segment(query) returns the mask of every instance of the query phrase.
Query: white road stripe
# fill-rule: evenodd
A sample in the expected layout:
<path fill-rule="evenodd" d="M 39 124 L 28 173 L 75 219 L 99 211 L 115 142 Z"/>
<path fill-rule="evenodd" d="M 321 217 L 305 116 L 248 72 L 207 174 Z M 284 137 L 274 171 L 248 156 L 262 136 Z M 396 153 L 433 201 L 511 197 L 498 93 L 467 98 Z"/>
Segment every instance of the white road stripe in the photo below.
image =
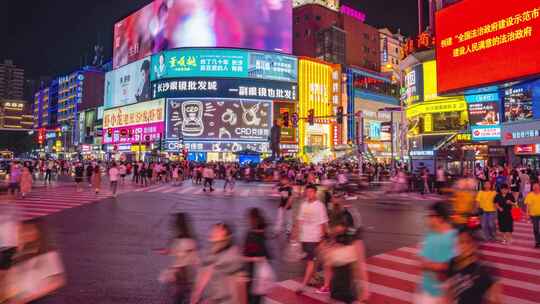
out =
<path fill-rule="evenodd" d="M 540 258 L 536 258 L 505 253 L 498 252 L 494 251 L 484 250 L 480 250 L 480 253 L 483 255 L 503 258 L 510 259 L 518 261 L 523 261 L 536 264 L 539 264 L 539 269 L 540 267 Z M 399 251 L 411 253 L 416 254 L 420 253 L 418 252 L 420 251 L 416 248 L 408 247 L 404 247 L 397 250 Z"/>
<path fill-rule="evenodd" d="M 483 243 L 479 246 L 482 248 L 494 248 L 509 249 L 517 251 L 532 253 L 537 253 L 540 257 L 540 251 L 537 249 L 531 247 L 517 246 L 513 243 L 510 245 L 504 245 L 497 243 Z"/>

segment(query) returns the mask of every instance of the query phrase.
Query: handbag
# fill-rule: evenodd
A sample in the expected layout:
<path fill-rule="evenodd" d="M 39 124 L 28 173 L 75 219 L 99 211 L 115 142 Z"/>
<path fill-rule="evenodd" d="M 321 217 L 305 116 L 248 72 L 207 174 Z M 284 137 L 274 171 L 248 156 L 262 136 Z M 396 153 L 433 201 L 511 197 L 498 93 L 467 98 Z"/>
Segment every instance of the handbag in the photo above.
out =
<path fill-rule="evenodd" d="M 306 255 L 303 251 L 301 247 L 301 243 L 300 243 L 296 241 L 291 241 L 284 250 L 283 255 L 283 260 L 293 263 L 301 261 L 305 256 Z"/>
<path fill-rule="evenodd" d="M 480 217 L 478 216 L 469 216 L 467 220 L 467 227 L 470 229 L 475 229 L 479 228 L 481 224 Z"/>
<path fill-rule="evenodd" d="M 517 207 L 513 207 L 511 211 L 511 215 L 514 221 L 517 221 L 521 220 L 523 215 L 522 212 L 521 208 Z"/>
<path fill-rule="evenodd" d="M 269 263 L 266 259 L 263 261 L 255 263 L 255 268 L 252 286 L 252 290 L 251 290 L 254 295 L 264 295 L 268 293 L 274 286 L 276 282 L 276 275 Z"/>

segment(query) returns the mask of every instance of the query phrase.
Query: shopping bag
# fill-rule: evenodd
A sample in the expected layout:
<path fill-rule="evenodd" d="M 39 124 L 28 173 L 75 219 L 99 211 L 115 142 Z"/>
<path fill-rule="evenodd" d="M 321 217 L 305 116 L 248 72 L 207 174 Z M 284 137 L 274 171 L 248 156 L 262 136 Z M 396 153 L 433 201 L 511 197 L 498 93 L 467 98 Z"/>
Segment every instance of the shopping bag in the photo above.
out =
<path fill-rule="evenodd" d="M 513 207 L 511 211 L 511 214 L 514 221 L 518 221 L 522 219 L 522 210 L 518 207 Z"/>
<path fill-rule="evenodd" d="M 267 260 L 265 260 L 260 262 L 256 262 L 252 287 L 252 293 L 256 295 L 264 295 L 268 293 L 274 286 L 276 282 L 276 277 L 275 273 L 270 265 Z"/>
<path fill-rule="evenodd" d="M 298 262 L 302 260 L 305 256 L 305 254 L 302 249 L 301 247 L 301 243 L 300 243 L 296 241 L 292 241 L 287 244 L 287 246 L 283 253 L 283 260 L 287 261 L 288 262 Z"/>

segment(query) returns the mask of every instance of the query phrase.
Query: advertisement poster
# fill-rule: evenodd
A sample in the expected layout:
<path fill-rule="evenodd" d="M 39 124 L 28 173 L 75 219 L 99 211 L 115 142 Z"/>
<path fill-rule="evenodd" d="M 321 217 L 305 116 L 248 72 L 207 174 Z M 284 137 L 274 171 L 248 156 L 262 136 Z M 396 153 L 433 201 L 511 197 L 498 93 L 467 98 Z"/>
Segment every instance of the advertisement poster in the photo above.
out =
<path fill-rule="evenodd" d="M 113 51 L 113 67 L 116 68 L 167 49 L 198 46 L 199 47 L 220 47 L 256 49 L 292 53 L 292 0 L 257 1 L 251 0 L 199 0 L 195 1 L 177 0 L 156 0 L 114 25 Z"/>
<path fill-rule="evenodd" d="M 409 105 L 421 101 L 425 98 L 423 97 L 424 91 L 423 84 L 424 86 L 423 73 L 423 67 L 421 63 L 413 68 L 406 74 L 405 79 L 405 84 L 406 92 L 405 103 Z"/>
<path fill-rule="evenodd" d="M 294 103 L 274 102 L 274 120 L 282 119 L 285 112 L 289 113 L 289 128 L 287 128 L 282 125 L 281 128 L 281 143 L 297 143 L 296 134 L 296 129 L 293 128 L 293 125 L 291 120 L 293 115 L 296 111 L 296 107 Z"/>
<path fill-rule="evenodd" d="M 504 105 L 505 121 L 509 122 L 518 121 L 529 120 L 533 118 L 533 88 L 532 84 L 528 84 L 524 85 L 509 88 L 504 91 Z"/>
<path fill-rule="evenodd" d="M 468 103 L 469 121 L 472 126 L 498 126 L 501 122 L 500 117 L 499 101 L 491 101 L 489 102 L 484 102 Z"/>
<path fill-rule="evenodd" d="M 272 120 L 272 103 L 267 101 L 239 100 L 205 99 L 198 98 L 196 99 L 169 99 L 167 102 L 167 112 L 166 135 L 167 139 L 176 139 L 181 138 L 185 140 L 193 139 L 202 140 L 210 140 L 229 141 L 233 140 L 252 141 L 268 141 Z"/>
<path fill-rule="evenodd" d="M 105 110 L 103 120 L 103 129 L 106 129 L 116 127 L 121 127 L 157 122 L 164 122 L 165 99 L 159 99 L 117 108 Z"/>
<path fill-rule="evenodd" d="M 476 0 L 474 1 L 460 1 L 436 13 L 435 27 L 438 89 L 439 93 L 458 91 L 464 89 L 501 82 L 507 82 L 515 79 L 538 75 L 540 70 L 540 47 L 540 6 L 538 0 L 505 1 L 495 6 L 491 0 Z"/>
<path fill-rule="evenodd" d="M 194 78 L 189 80 L 183 79 L 164 79 L 156 81 L 152 83 L 152 94 L 153 98 L 197 98 L 201 97 L 218 98 L 246 98 L 272 100 L 276 99 L 293 101 L 297 100 L 297 85 L 289 82 L 266 81 L 255 79 L 211 79 L 207 78 L 199 79 Z"/>
<path fill-rule="evenodd" d="M 108 72 L 105 76 L 105 86 L 104 107 L 107 108 L 122 106 L 148 100 L 151 98 L 151 90 L 149 74 L 150 70 L 150 58 L 146 58 L 125 66 L 119 69 Z"/>
<path fill-rule="evenodd" d="M 236 152 L 240 151 L 249 150 L 258 152 L 263 153 L 267 153 L 270 151 L 268 142 L 260 143 L 231 142 L 203 142 L 191 141 L 182 143 L 177 140 L 166 140 L 164 149 L 168 151 L 175 152 L 179 151 L 185 148 L 190 152 Z"/>
<path fill-rule="evenodd" d="M 210 49 L 198 48 L 196 49 L 178 49 L 161 52 L 152 56 L 151 81 L 163 79 L 194 77 L 207 77 L 252 78 L 293 82 L 297 82 L 298 72 L 298 62 L 296 57 L 264 52 L 256 52 L 243 50 L 223 49 Z"/>

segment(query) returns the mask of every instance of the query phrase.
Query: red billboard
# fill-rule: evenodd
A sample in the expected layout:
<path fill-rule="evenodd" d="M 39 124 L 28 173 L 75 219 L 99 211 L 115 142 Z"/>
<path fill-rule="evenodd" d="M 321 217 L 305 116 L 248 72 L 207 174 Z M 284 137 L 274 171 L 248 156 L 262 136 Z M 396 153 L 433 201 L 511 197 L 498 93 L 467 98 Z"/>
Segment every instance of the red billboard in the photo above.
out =
<path fill-rule="evenodd" d="M 464 90 L 463 89 L 508 81 L 540 73 L 540 0 L 499 1 L 485 0 L 464 0 L 437 12 L 436 19 L 436 47 L 438 90 L 439 93 Z"/>
<path fill-rule="evenodd" d="M 217 47 L 244 48 L 284 52 L 289 54 L 292 50 L 292 0 L 266 0 L 262 1 L 244 0 L 156 0 L 126 18 L 115 24 L 114 31 L 113 54 L 113 67 L 115 68 L 167 49 L 186 47 Z"/>

